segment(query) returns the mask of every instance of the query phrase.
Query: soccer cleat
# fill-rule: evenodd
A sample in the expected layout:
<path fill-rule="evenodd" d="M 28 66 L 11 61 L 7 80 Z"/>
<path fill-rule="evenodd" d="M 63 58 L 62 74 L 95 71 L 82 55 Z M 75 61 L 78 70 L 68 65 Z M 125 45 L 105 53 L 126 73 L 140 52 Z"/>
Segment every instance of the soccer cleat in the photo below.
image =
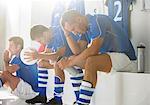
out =
<path fill-rule="evenodd" d="M 42 103 L 46 103 L 47 102 L 47 98 L 48 97 L 44 96 L 37 95 L 37 96 L 31 99 L 24 101 L 29 104 Z"/>
<path fill-rule="evenodd" d="M 43 105 L 63 105 L 62 100 L 57 101 L 56 98 L 52 98 L 50 101 Z"/>
<path fill-rule="evenodd" d="M 89 105 L 87 104 L 80 104 L 76 102 L 74 102 L 73 105 Z"/>

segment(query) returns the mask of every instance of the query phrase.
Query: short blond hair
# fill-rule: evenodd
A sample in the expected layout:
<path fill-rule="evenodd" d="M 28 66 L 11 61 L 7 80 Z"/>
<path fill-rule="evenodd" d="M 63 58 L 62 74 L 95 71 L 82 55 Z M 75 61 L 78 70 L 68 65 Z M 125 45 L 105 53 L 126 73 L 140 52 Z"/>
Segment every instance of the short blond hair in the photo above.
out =
<path fill-rule="evenodd" d="M 78 11 L 74 10 L 69 10 L 65 12 L 64 12 L 62 16 L 61 17 L 60 22 L 61 26 L 65 27 L 64 26 L 65 22 L 67 22 L 71 24 L 75 22 L 76 17 L 81 16 L 82 16 Z"/>
<path fill-rule="evenodd" d="M 24 46 L 24 42 L 22 38 L 17 36 L 12 36 L 14 37 L 10 37 L 9 40 L 9 41 L 13 41 L 13 42 L 16 46 L 18 45 L 22 46 L 21 47 L 22 50 Z"/>
<path fill-rule="evenodd" d="M 32 27 L 30 33 L 31 40 L 35 40 L 36 38 L 43 37 L 43 32 L 45 32 L 49 30 L 50 30 L 50 29 L 42 25 L 36 25 Z"/>

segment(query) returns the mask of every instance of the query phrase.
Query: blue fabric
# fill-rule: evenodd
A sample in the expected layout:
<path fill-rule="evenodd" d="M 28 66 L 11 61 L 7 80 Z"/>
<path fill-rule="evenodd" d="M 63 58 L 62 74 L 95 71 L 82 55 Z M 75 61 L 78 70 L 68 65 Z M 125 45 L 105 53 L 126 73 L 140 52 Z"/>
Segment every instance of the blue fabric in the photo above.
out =
<path fill-rule="evenodd" d="M 70 77 L 73 88 L 74 89 L 76 89 L 74 91 L 76 98 L 77 101 L 79 97 L 79 91 L 81 84 L 81 83 L 83 79 L 83 73 L 82 69 L 79 69 L 77 70 L 81 72 L 76 76 L 72 76 Z"/>
<path fill-rule="evenodd" d="M 89 43 L 96 38 L 100 37 L 104 39 L 103 42 L 103 43 L 99 51 L 102 53 L 111 52 L 125 53 L 130 59 L 131 60 L 135 60 L 136 58 L 134 49 L 128 37 L 126 32 L 116 24 L 117 23 L 112 20 L 112 19 L 107 16 L 103 15 L 97 15 L 91 16 L 93 15 L 87 15 L 87 16 L 89 23 L 89 27 L 86 33 L 85 34 L 86 38 L 87 38 Z"/>
<path fill-rule="evenodd" d="M 72 49 L 70 49 L 65 37 L 63 32 L 60 26 L 56 26 L 58 27 L 52 27 L 53 33 L 53 37 L 49 44 L 48 44 L 47 48 L 53 49 L 52 50 L 53 52 L 57 52 L 56 51 L 60 49 L 58 48 L 66 47 L 65 55 L 63 56 L 68 56 L 66 57 L 73 55 L 72 51 L 70 50 Z M 71 33 L 70 32 L 71 37 L 76 41 L 81 40 L 86 40 L 86 38 L 85 37 L 80 35 L 76 35 L 76 36 Z"/>
<path fill-rule="evenodd" d="M 57 1 L 53 9 L 52 15 L 51 19 L 52 17 L 51 22 L 51 26 L 60 26 L 60 20 L 61 16 L 64 12 L 66 9 L 65 10 L 66 6 L 64 2 L 65 1 L 59 0 L 57 0 Z M 76 10 L 80 12 L 81 14 L 85 14 L 85 11 L 84 0 L 70 0 L 70 2 L 67 9 L 70 10 L 71 9 L 72 10 Z"/>
<path fill-rule="evenodd" d="M 89 25 L 88 30 L 85 34 L 87 38 L 89 43 L 96 38 L 101 36 L 101 29 L 100 29 L 97 21 L 95 16 L 89 15 L 88 13 L 87 18 L 88 16 Z"/>
<path fill-rule="evenodd" d="M 55 98 L 57 102 L 61 102 L 62 100 L 62 95 L 64 87 L 63 88 L 64 82 L 61 82 L 60 78 L 57 76 L 55 76 L 55 81 L 54 94 L 54 98 Z"/>
<path fill-rule="evenodd" d="M 40 78 L 44 79 L 48 79 L 48 77 L 44 76 L 37 76 Z"/>
<path fill-rule="evenodd" d="M 69 5 L 68 8 L 68 9 L 73 10 L 75 10 L 79 12 L 84 15 L 85 13 L 85 9 L 84 0 L 71 0 Z"/>
<path fill-rule="evenodd" d="M 80 92 L 80 94 L 83 94 L 88 96 L 92 96 L 93 95 L 93 91 L 90 91 L 81 89 Z"/>
<path fill-rule="evenodd" d="M 80 80 L 84 77 L 80 76 L 82 77 L 71 77 L 70 79 L 76 80 Z"/>
<path fill-rule="evenodd" d="M 57 0 L 57 1 L 55 5 L 52 13 L 51 26 L 60 26 L 60 20 L 61 16 L 65 10 L 65 6 L 63 2 L 61 1 L 63 0 Z"/>
<path fill-rule="evenodd" d="M 39 68 L 38 69 L 38 83 L 39 87 L 38 85 L 38 90 L 40 94 L 40 96 L 46 96 L 46 89 L 48 78 L 48 73 L 47 69 Z M 41 69 L 42 69 L 42 70 L 41 71 Z"/>
<path fill-rule="evenodd" d="M 111 18 L 115 20 L 117 24 L 118 25 L 127 32 L 127 35 L 129 35 L 129 27 L 128 29 L 129 23 L 129 8 L 131 4 L 134 0 L 108 0 L 108 14 L 110 17 Z M 121 20 L 116 20 L 115 17 L 121 18 Z M 119 11 L 119 7 L 120 9 L 122 11 Z M 119 13 L 117 16 L 117 11 Z"/>
<path fill-rule="evenodd" d="M 47 68 L 46 70 L 38 70 L 38 73 L 44 74 L 48 74 Z"/>
<path fill-rule="evenodd" d="M 38 86 L 38 75 L 37 64 L 31 65 L 26 65 L 21 61 L 20 56 L 15 56 L 17 57 L 14 57 L 10 63 L 12 64 L 16 64 L 20 67 L 16 72 L 16 76 L 22 79 L 26 82 L 30 84 L 35 92 L 36 90 L 37 92 Z"/>
<path fill-rule="evenodd" d="M 94 88 L 82 85 L 81 86 L 79 93 L 79 96 L 77 103 L 80 104 L 86 104 L 86 105 L 90 104 L 90 101 L 94 92 Z M 87 83 L 89 84 L 89 82 L 84 81 L 84 84 Z M 82 96 L 81 98 L 80 96 L 81 94 Z"/>
<path fill-rule="evenodd" d="M 46 86 L 47 82 L 43 81 L 38 81 L 38 84 L 45 84 Z"/>
<path fill-rule="evenodd" d="M 40 96 L 46 96 L 46 87 L 38 87 L 38 91 Z"/>
<path fill-rule="evenodd" d="M 86 104 L 85 105 L 88 105 L 90 102 L 91 101 L 86 99 L 80 98 L 79 98 L 78 102 L 79 100 L 78 105 L 83 105 L 85 104 L 79 103 L 81 102 L 88 103 Z"/>

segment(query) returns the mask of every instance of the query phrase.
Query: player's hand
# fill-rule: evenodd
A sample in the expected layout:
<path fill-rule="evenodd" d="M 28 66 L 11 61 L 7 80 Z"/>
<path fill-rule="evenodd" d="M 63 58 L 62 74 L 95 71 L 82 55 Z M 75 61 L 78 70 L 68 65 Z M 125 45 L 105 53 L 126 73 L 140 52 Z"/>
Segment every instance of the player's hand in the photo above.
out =
<path fill-rule="evenodd" d="M 5 50 L 4 53 L 4 61 L 5 63 L 9 63 L 11 59 L 10 56 L 10 52 L 7 50 Z"/>
<path fill-rule="evenodd" d="M 77 57 L 74 55 L 72 56 L 71 57 L 70 55 L 69 60 L 73 60 Z"/>
<path fill-rule="evenodd" d="M 70 36 L 70 32 L 66 29 L 63 27 L 62 28 L 62 29 L 64 33 L 64 34 L 66 37 Z"/>
<path fill-rule="evenodd" d="M 62 47 L 60 48 L 59 48 L 57 52 L 59 55 L 59 56 L 63 56 L 65 54 L 66 48 L 67 47 Z"/>
<path fill-rule="evenodd" d="M 66 68 L 71 67 L 70 62 L 71 61 L 67 58 L 64 58 L 60 60 L 57 62 L 58 65 L 62 70 Z"/>
<path fill-rule="evenodd" d="M 37 51 L 34 49 L 30 48 L 30 49 L 29 53 L 28 51 L 24 52 L 24 57 L 25 55 L 24 59 L 25 59 L 29 62 L 33 60 L 34 60 L 38 59 L 38 55 L 39 55 Z"/>
<path fill-rule="evenodd" d="M 42 68 L 46 68 L 51 69 L 54 67 L 52 66 L 54 65 L 50 64 L 48 60 L 40 59 L 38 62 L 38 67 Z"/>

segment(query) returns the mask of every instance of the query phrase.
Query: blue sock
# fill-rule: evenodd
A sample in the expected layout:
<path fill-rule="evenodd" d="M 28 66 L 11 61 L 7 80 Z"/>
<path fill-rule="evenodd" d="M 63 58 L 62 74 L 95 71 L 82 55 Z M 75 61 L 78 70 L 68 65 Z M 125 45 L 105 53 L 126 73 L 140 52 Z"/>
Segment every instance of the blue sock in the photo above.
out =
<path fill-rule="evenodd" d="M 61 82 L 61 79 L 57 76 L 55 76 L 55 81 L 54 94 L 54 98 L 55 98 L 57 102 L 62 102 L 62 98 L 64 85 L 64 82 Z"/>
<path fill-rule="evenodd" d="M 79 74 L 75 76 L 71 76 L 70 78 L 73 88 L 74 91 L 76 96 L 76 100 L 78 100 L 79 96 L 79 92 L 80 86 L 82 82 L 83 78 L 83 74 L 84 76 L 82 69 L 77 69 L 79 72 Z"/>
<path fill-rule="evenodd" d="M 39 95 L 42 96 L 46 96 L 46 90 L 48 78 L 48 72 L 46 68 L 38 68 L 38 87 Z"/>
<path fill-rule="evenodd" d="M 79 97 L 78 102 L 77 100 L 78 105 L 89 105 L 93 94 L 95 89 L 96 88 L 92 88 L 92 84 L 91 83 L 86 81 L 82 81 L 82 82 L 79 93 Z"/>

